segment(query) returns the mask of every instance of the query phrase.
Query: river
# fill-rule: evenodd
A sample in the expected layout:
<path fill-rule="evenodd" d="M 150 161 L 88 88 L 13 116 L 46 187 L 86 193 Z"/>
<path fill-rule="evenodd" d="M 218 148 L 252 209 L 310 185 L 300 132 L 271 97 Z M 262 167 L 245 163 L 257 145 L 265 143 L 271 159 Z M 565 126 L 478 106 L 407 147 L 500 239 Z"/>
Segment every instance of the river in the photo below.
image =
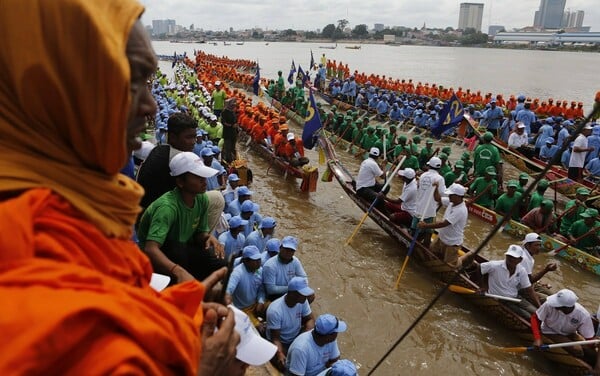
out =
<path fill-rule="evenodd" d="M 317 298 L 312 306 L 314 313 L 333 313 L 348 323 L 349 329 L 337 338 L 343 356 L 357 362 L 361 376 L 367 373 L 429 302 L 441 286 L 423 269 L 412 261 L 404 274 L 399 291 L 392 288 L 406 251 L 368 218 L 349 247 L 344 244 L 363 214 L 345 194 L 335 181 L 328 183 L 319 181 L 316 193 L 300 193 L 299 182 L 290 176 L 286 180 L 264 160 L 242 146 L 238 147 L 254 171 L 254 199 L 261 205 L 261 214 L 274 216 L 278 222 L 276 237 L 295 235 L 301 240 L 297 254 L 309 275 L 310 285 L 316 290 Z M 377 371 L 376 375 L 560 375 L 559 371 L 539 354 L 509 354 L 499 351 L 498 347 L 523 345 L 519 340 L 458 296 L 447 293 Z M 515 56 L 520 56 L 522 65 L 533 54 L 547 55 L 552 64 L 564 55 L 573 60 L 568 64 L 578 64 L 587 59 L 597 59 L 597 55 L 577 53 L 475 49 L 363 45 L 362 50 L 344 50 L 337 47 L 334 58 L 348 59 L 349 66 L 395 77 L 403 76 L 439 83 L 461 82 L 464 87 L 479 87 L 485 90 L 509 92 L 510 81 L 517 73 L 512 67 Z M 289 66 L 291 57 L 308 61 L 311 44 L 277 43 L 246 43 L 242 46 L 216 46 L 200 44 L 173 44 L 166 42 L 153 42 L 158 54 L 172 54 L 174 50 L 191 53 L 194 48 L 238 58 L 260 59 L 263 77 L 273 77 L 278 69 Z M 584 306 L 595 312 L 599 304 L 600 281 L 597 277 L 543 254 L 536 257 L 536 269 L 551 261 L 559 263 L 558 271 L 546 275 L 544 281 L 560 288 L 567 287 L 575 290 Z M 576 100 L 576 92 L 583 99 L 593 94 L 593 76 L 590 69 L 587 81 L 582 79 L 582 85 L 567 86 L 564 81 L 552 85 L 560 71 L 548 71 L 540 81 L 520 84 L 526 93 L 542 93 Z M 465 245 L 476 248 L 489 231 L 490 226 L 470 217 L 466 233 Z M 482 254 L 488 258 L 500 259 L 509 244 L 517 241 L 502 233 L 495 236 Z M 358 170 L 359 160 L 339 150 L 337 155 L 352 173 Z M 456 62 L 466 54 L 478 54 L 481 62 L 470 70 Z M 484 64 L 505 67 L 506 80 L 502 80 L 499 75 L 478 73 Z M 384 55 L 386 50 L 389 54 L 387 60 L 395 59 L 396 54 L 405 53 L 410 62 L 398 61 L 398 66 L 375 58 L 379 54 Z M 452 145 L 451 160 L 455 160 L 462 151 L 458 145 Z M 317 151 L 307 151 L 307 155 L 315 166 L 318 160 Z M 517 170 L 508 165 L 505 173 L 509 178 L 517 175 Z M 453 62 L 450 71 L 447 65 L 439 63 L 443 60 Z M 321 52 L 312 44 L 316 60 Z M 446 65 L 446 77 L 437 70 Z M 466 85 L 462 73 L 474 83 Z M 396 179 L 393 188 L 396 192 L 400 184 Z M 553 192 L 548 189 L 547 198 L 553 198 Z M 504 64 L 498 63 L 498 56 L 503 56 Z M 583 75 L 578 69 L 574 76 Z"/>

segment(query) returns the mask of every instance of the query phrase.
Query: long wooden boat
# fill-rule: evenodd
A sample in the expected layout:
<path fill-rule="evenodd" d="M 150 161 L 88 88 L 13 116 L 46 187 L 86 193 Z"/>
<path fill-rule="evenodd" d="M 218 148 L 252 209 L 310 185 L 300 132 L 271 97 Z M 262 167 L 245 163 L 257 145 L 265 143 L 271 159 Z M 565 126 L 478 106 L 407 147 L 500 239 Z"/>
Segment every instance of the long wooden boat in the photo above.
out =
<path fill-rule="evenodd" d="M 301 188 L 302 191 L 315 192 L 318 179 L 318 168 L 313 166 L 307 165 L 300 167 L 293 166 L 288 162 L 275 154 L 272 150 L 265 145 L 256 142 L 246 133 L 241 129 L 239 140 L 241 147 L 249 147 L 270 163 L 269 169 L 273 167 L 281 172 L 285 175 L 290 175 L 296 178 L 302 179 Z"/>
<path fill-rule="evenodd" d="M 491 317 L 497 322 L 501 324 L 527 343 L 531 343 L 533 339 L 529 322 L 516 314 L 500 301 L 489 297 L 474 294 L 462 296 L 476 306 L 487 317 Z M 344 167 L 338 159 L 331 143 L 326 138 L 321 137 L 318 142 L 323 149 L 328 163 L 328 167 L 335 178 L 351 200 L 362 210 L 366 212 L 371 204 L 357 195 L 353 183 L 353 177 Z M 434 276 L 443 282 L 450 282 L 456 273 L 456 269 L 440 260 L 426 248 L 417 241 L 414 255 L 418 262 Z M 584 361 L 571 355 L 561 347 L 542 352 L 546 358 L 556 363 L 564 370 L 564 374 L 575 375 L 586 375 L 590 373 L 592 367 Z M 411 234 L 405 229 L 391 222 L 388 217 L 376 209 L 369 211 L 369 217 L 393 238 L 397 240 L 403 247 L 408 247 L 412 239 Z M 478 288 L 471 275 L 465 273 L 458 276 L 452 283 L 472 289 Z M 482 257 L 477 256 L 475 261 L 480 262 L 488 261 Z M 553 343 L 549 338 L 543 338 L 544 343 Z M 467 251 L 463 246 L 463 251 Z"/>
<path fill-rule="evenodd" d="M 565 243 L 544 233 L 539 234 L 542 239 L 542 247 L 544 251 L 549 252 L 559 248 L 564 248 L 555 256 L 557 256 L 582 269 L 593 273 L 600 277 L 600 259 L 584 251 L 572 246 L 568 246 L 564 249 Z M 503 216 L 492 210 L 472 203 L 467 206 L 470 214 L 490 224 L 495 225 L 502 220 Z M 517 239 L 522 240 L 526 234 L 534 231 L 519 221 L 511 220 L 504 225 L 503 231 Z"/>

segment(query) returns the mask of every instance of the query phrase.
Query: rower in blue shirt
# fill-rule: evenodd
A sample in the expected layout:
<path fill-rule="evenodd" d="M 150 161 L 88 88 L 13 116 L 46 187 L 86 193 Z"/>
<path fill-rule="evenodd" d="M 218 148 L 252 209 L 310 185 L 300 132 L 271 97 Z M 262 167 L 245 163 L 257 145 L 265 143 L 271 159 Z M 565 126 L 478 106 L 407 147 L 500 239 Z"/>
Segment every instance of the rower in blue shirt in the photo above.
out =
<path fill-rule="evenodd" d="M 558 133 L 557 140 L 557 145 L 560 147 L 558 148 L 562 147 L 564 142 L 569 138 L 570 134 L 568 127 L 572 126 L 573 124 L 570 120 L 566 120 L 561 123 L 560 127 L 561 127 Z"/>
<path fill-rule="evenodd" d="M 588 147 L 592 148 L 593 146 L 593 151 L 587 153 L 586 158 L 586 163 L 597 157 L 600 149 L 600 125 L 593 123 L 592 126 L 593 127 L 591 135 L 587 137 L 588 143 Z"/>
<path fill-rule="evenodd" d="M 554 129 L 552 125 L 555 121 L 550 116 L 541 127 L 538 131 L 538 136 L 536 140 L 535 147 L 538 152 L 546 143 L 546 140 L 554 135 Z"/>
<path fill-rule="evenodd" d="M 557 151 L 559 150 L 558 146 L 553 144 L 555 139 L 551 137 L 547 137 L 545 140 L 545 145 L 540 148 L 539 158 L 543 161 L 548 161 L 553 158 Z"/>
<path fill-rule="evenodd" d="M 588 173 L 592 175 L 593 177 L 598 178 L 600 177 L 600 158 L 596 157 L 586 163 L 585 169 Z"/>
<path fill-rule="evenodd" d="M 501 108 L 496 106 L 496 100 L 492 99 L 490 102 L 490 108 L 486 112 L 484 117 L 485 117 L 487 125 L 487 130 L 492 132 L 493 134 L 497 136 L 498 129 L 500 128 L 501 122 L 504 116 L 503 112 Z"/>
<path fill-rule="evenodd" d="M 389 105 L 387 101 L 387 97 L 384 95 L 379 101 L 376 106 L 376 108 L 379 118 L 382 119 L 386 117 L 389 109 Z"/>
<path fill-rule="evenodd" d="M 299 259 L 294 255 L 298 247 L 298 239 L 292 236 L 287 236 L 282 239 L 281 244 L 280 251 L 277 257 L 270 258 L 264 265 L 263 281 L 268 298 L 272 301 L 277 298 L 283 295 L 287 292 L 289 281 L 294 277 L 301 277 L 308 278 Z"/>
<path fill-rule="evenodd" d="M 402 118 L 402 112 L 398 105 L 398 103 L 394 103 L 392 106 L 392 107 L 389 114 L 391 120 L 396 121 L 400 121 Z"/>
<path fill-rule="evenodd" d="M 531 136 L 531 126 L 533 122 L 537 119 L 535 115 L 530 109 L 530 103 L 525 103 L 524 108 L 524 109 L 518 112 L 517 111 L 516 121 L 518 122 L 522 122 L 525 126 L 525 130 L 527 135 Z"/>
<path fill-rule="evenodd" d="M 261 222 L 258 229 L 251 232 L 246 239 L 244 246 L 253 245 L 257 247 L 261 253 L 265 251 L 266 245 L 269 239 L 273 237 L 275 231 L 276 223 L 275 219 L 271 217 L 264 217 Z"/>
<path fill-rule="evenodd" d="M 238 257 L 241 253 L 245 243 L 246 238 L 242 233 L 247 222 L 248 221 L 244 220 L 239 216 L 235 216 L 230 218 L 228 222 L 229 226 L 229 230 L 223 233 L 218 237 L 218 241 L 224 246 L 225 258 L 227 260 L 231 257 Z"/>
<path fill-rule="evenodd" d="M 373 95 L 371 99 L 368 103 L 368 108 L 371 109 L 375 109 L 379 101 L 379 99 L 377 95 Z"/>
<path fill-rule="evenodd" d="M 366 99 L 365 98 L 365 91 L 364 89 L 360 89 L 359 93 L 356 97 L 356 99 L 354 103 L 354 106 L 358 108 L 362 108 L 365 104 Z"/>
<path fill-rule="evenodd" d="M 225 299 L 226 304 L 231 304 L 247 313 L 254 325 L 258 324 L 256 317 L 264 315 L 265 310 L 264 306 L 265 300 L 265 293 L 262 276 L 261 255 L 258 249 L 253 246 L 248 246 L 243 249 L 242 256 L 242 263 L 234 268 L 227 285 Z"/>

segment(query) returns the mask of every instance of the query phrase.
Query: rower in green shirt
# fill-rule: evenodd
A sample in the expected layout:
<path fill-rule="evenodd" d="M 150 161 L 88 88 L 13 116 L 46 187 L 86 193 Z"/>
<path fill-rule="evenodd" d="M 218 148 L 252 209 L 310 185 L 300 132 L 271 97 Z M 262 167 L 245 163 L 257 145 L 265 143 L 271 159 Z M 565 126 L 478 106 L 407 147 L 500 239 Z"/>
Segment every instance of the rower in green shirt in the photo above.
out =
<path fill-rule="evenodd" d="M 410 145 L 411 149 L 411 153 L 416 156 L 420 155 L 419 154 L 419 145 L 421 141 L 421 137 L 417 135 L 412 138 L 412 144 Z"/>
<path fill-rule="evenodd" d="M 488 208 L 493 208 L 493 201 L 496 196 L 498 192 L 498 187 L 496 179 L 495 181 L 496 172 L 494 166 L 488 166 L 485 172 L 485 176 L 480 177 L 476 178 L 469 188 L 468 193 L 478 198 L 474 203 L 482 206 Z"/>
<path fill-rule="evenodd" d="M 526 173 L 521 173 L 519 176 L 517 191 L 518 192 L 522 194 L 525 192 L 527 183 L 528 183 L 529 177 L 530 176 Z"/>
<path fill-rule="evenodd" d="M 507 192 L 504 193 L 497 199 L 495 209 L 496 212 L 503 215 L 509 212 L 509 210 L 519 202 L 522 196 L 522 193 L 517 192 L 518 184 L 517 180 L 509 180 L 507 184 Z M 519 208 L 515 208 L 512 213 L 512 219 L 517 220 L 521 219 L 520 212 Z"/>
<path fill-rule="evenodd" d="M 575 247 L 595 255 L 598 254 L 597 248 L 600 243 L 600 229 L 592 233 L 576 242 L 574 241 L 591 230 L 600 226 L 600 221 L 595 220 L 598 215 L 598 210 L 593 208 L 589 208 L 580 215 L 582 219 L 575 221 L 571 226 L 568 232 L 569 239 Z"/>
<path fill-rule="evenodd" d="M 398 143 L 394 148 L 394 154 L 393 152 L 394 158 L 398 158 L 398 157 L 407 147 L 406 143 L 407 141 L 407 137 L 403 135 L 400 135 L 398 138 Z"/>
<path fill-rule="evenodd" d="M 443 175 L 445 182 L 446 188 L 453 184 L 456 183 L 463 185 L 468 181 L 465 173 L 464 172 L 464 164 L 462 160 L 455 161 L 454 170 L 450 171 Z M 460 178 L 459 182 L 457 180 Z"/>
<path fill-rule="evenodd" d="M 583 187 L 579 187 L 576 192 L 576 198 L 567 202 L 565 206 L 565 211 L 572 210 L 561 218 L 560 231 L 562 235 L 568 236 L 568 231 L 572 224 L 578 220 L 582 219 L 581 214 L 586 211 L 585 201 L 590 196 L 590 191 Z"/>
<path fill-rule="evenodd" d="M 361 140 L 360 145 L 362 149 L 366 150 L 370 150 L 370 148 L 374 145 L 377 140 L 377 138 L 375 134 L 375 130 L 372 126 L 368 126 L 370 127 L 367 127 L 367 133 L 363 135 L 363 137 Z"/>
<path fill-rule="evenodd" d="M 425 166 L 425 165 L 434 154 L 435 153 L 433 149 L 433 141 L 432 139 L 428 139 L 424 148 L 420 151 L 419 156 L 419 162 L 421 167 Z M 436 150 L 437 151 L 440 149 Z"/>
<path fill-rule="evenodd" d="M 448 161 L 448 155 L 445 153 L 440 153 L 439 156 L 442 162 L 442 164 L 438 172 L 442 176 L 446 176 L 444 175 L 452 171 L 452 168 L 449 166 Z"/>
<path fill-rule="evenodd" d="M 463 152 L 461 159 L 463 161 L 464 167 L 464 171 L 466 175 L 469 175 L 470 171 L 473 166 L 473 162 L 470 160 L 470 156 L 469 152 Z"/>
<path fill-rule="evenodd" d="M 409 147 L 403 150 L 400 155 L 406 155 L 406 159 L 404 161 L 401 166 L 402 169 L 411 168 L 416 171 L 418 171 L 419 167 L 418 157 L 417 159 L 416 155 L 412 154 L 409 143 Z"/>
<path fill-rule="evenodd" d="M 535 208 L 540 206 L 542 201 L 544 200 L 544 194 L 547 189 L 549 185 L 549 182 L 545 179 L 541 179 L 538 183 L 536 190 L 531 196 L 528 207 L 527 211 L 529 211 Z"/>

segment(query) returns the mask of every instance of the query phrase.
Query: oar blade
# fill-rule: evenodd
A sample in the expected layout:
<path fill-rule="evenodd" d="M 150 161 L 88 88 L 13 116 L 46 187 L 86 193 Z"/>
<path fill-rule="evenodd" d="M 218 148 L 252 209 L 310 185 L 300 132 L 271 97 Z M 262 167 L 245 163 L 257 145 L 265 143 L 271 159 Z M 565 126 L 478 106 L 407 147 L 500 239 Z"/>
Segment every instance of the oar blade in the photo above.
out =
<path fill-rule="evenodd" d="M 499 349 L 504 352 L 517 353 L 522 353 L 528 351 L 528 347 L 504 347 Z"/>
<path fill-rule="evenodd" d="M 456 285 L 449 285 L 448 289 L 453 292 L 463 294 L 475 294 L 476 292 L 475 290 L 467 288 L 462 286 Z"/>

